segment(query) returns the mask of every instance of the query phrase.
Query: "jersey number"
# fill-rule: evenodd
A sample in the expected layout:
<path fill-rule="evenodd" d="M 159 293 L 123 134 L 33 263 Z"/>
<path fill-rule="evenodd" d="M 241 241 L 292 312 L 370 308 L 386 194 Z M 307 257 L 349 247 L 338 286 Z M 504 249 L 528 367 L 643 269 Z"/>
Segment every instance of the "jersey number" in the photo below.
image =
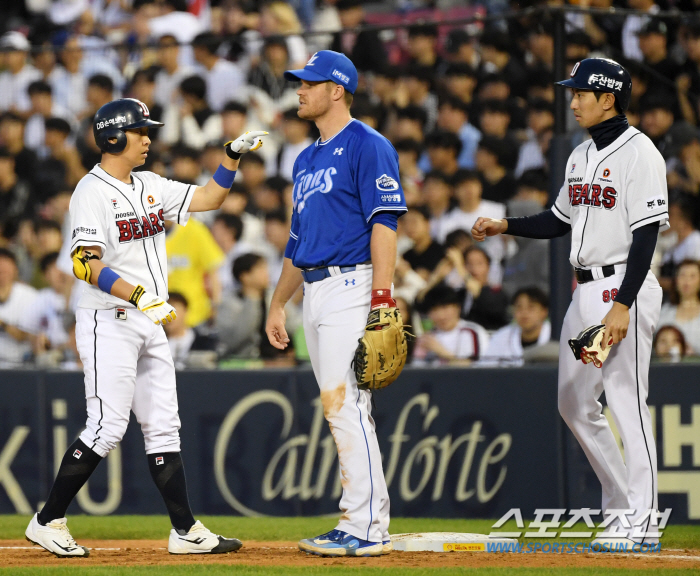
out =
<path fill-rule="evenodd" d="M 613 289 L 611 290 L 604 290 L 602 294 L 603 302 L 607 303 L 611 301 L 614 301 L 618 293 L 618 289 Z"/>

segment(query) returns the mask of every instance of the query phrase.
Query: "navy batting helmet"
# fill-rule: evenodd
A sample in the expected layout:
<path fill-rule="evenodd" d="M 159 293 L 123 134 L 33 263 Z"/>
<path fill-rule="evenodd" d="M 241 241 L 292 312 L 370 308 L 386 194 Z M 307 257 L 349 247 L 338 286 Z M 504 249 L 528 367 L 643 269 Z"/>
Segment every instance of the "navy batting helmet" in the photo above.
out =
<path fill-rule="evenodd" d="M 603 58 L 587 58 L 575 64 L 573 68 L 569 79 L 557 82 L 555 84 L 582 90 L 599 91 L 613 94 L 620 110 L 624 113 L 628 108 L 631 94 L 632 84 L 630 75 L 626 69 L 614 60 Z"/>
<path fill-rule="evenodd" d="M 151 120 L 148 106 L 137 99 L 125 98 L 113 101 L 101 107 L 95 115 L 93 122 L 93 131 L 96 142 L 101 151 L 115 154 L 125 150 L 127 140 L 124 131 L 148 126 L 164 126 L 159 122 Z M 108 141 L 111 139 L 117 139 L 114 143 Z"/>

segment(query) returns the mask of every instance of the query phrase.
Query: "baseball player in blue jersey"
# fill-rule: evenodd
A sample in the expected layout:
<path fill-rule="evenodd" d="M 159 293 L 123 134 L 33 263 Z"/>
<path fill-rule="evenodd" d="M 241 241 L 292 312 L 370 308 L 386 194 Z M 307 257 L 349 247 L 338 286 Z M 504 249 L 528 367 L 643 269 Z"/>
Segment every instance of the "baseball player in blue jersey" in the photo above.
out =
<path fill-rule="evenodd" d="M 351 365 L 358 340 L 363 334 L 368 313 L 372 309 L 396 306 L 391 293 L 397 250 L 396 232 L 398 217 L 407 210 L 399 179 L 398 155 L 389 141 L 373 129 L 351 117 L 349 110 L 358 80 L 356 68 L 345 55 L 331 51 L 319 51 L 312 56 L 303 69 L 285 72 L 286 79 L 301 81 L 298 116 L 316 123 L 321 137 L 298 156 L 294 165 L 293 218 L 282 272 L 272 300 L 266 330 L 271 343 L 283 350 L 289 341 L 285 326 L 284 306 L 303 282 L 305 295 L 303 313 L 304 331 L 313 369 L 319 386 L 322 405 L 337 447 L 343 493 L 340 503 L 342 513 L 336 529 L 315 538 L 300 540 L 301 551 L 330 556 L 378 556 L 391 550 L 389 531 L 389 500 L 371 408 L 371 392 L 359 389 Z"/>

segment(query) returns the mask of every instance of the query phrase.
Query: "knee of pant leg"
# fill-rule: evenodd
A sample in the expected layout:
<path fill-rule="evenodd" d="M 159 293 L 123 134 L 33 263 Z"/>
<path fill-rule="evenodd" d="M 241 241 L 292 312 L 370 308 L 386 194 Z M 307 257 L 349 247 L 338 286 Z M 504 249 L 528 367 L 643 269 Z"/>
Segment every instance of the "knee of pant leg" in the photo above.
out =
<path fill-rule="evenodd" d="M 149 454 L 164 452 L 180 452 L 181 446 L 179 432 L 176 430 L 168 434 L 148 435 L 144 435 L 144 440 L 146 453 Z"/>
<path fill-rule="evenodd" d="M 346 383 L 343 383 L 331 388 L 322 390 L 321 389 L 320 396 L 325 418 L 330 422 L 340 411 L 346 401 L 347 387 Z"/>
<path fill-rule="evenodd" d="M 86 429 L 80 436 L 81 440 L 95 452 L 104 458 L 114 449 L 121 440 L 126 430 L 126 426 L 110 430 L 98 429 L 94 434 L 90 433 Z"/>

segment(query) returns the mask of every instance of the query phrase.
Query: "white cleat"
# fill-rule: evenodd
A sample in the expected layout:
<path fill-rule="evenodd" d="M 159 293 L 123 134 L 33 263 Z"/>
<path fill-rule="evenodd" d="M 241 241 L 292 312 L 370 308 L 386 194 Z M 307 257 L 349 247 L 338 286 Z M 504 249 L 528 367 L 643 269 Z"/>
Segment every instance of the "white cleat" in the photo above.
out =
<path fill-rule="evenodd" d="M 390 554 L 393 550 L 393 544 L 390 538 L 389 539 L 382 542 L 383 545 L 382 550 L 382 555 Z"/>
<path fill-rule="evenodd" d="M 168 545 L 168 551 L 172 554 L 216 554 L 234 552 L 241 548 L 242 544 L 240 540 L 234 538 L 228 539 L 213 533 L 206 528 L 200 521 L 196 521 L 187 534 L 180 534 L 175 528 L 171 529 Z"/>
<path fill-rule="evenodd" d="M 39 546 L 59 557 L 89 557 L 89 552 L 88 548 L 78 545 L 71 535 L 67 527 L 67 522 L 66 518 L 62 518 L 53 520 L 43 527 L 38 521 L 38 515 L 35 514 L 29 524 L 25 532 L 26 539 L 30 542 Z"/>

